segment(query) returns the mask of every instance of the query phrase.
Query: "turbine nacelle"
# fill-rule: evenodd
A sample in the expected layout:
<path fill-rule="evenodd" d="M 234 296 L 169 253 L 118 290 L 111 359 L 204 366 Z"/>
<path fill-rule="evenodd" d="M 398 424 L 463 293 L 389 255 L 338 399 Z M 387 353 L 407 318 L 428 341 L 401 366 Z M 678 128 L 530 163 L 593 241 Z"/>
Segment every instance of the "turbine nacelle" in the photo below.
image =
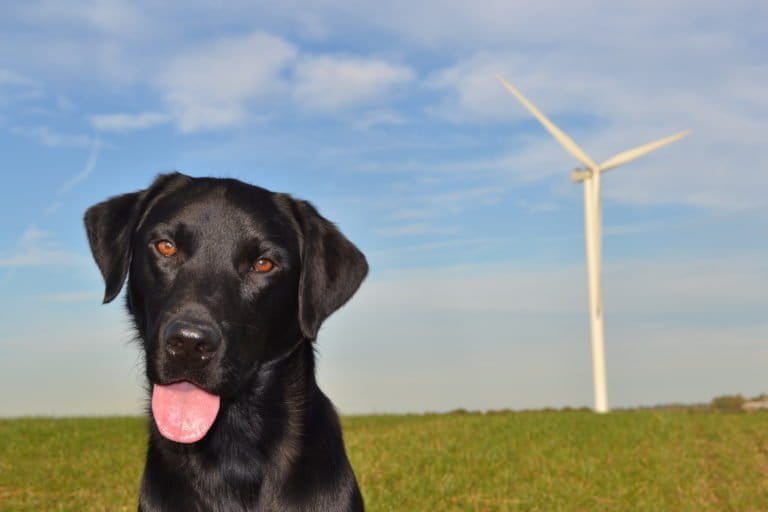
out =
<path fill-rule="evenodd" d="M 575 168 L 571 173 L 571 180 L 575 182 L 582 182 L 591 177 L 592 175 L 592 170 L 584 168 Z"/>

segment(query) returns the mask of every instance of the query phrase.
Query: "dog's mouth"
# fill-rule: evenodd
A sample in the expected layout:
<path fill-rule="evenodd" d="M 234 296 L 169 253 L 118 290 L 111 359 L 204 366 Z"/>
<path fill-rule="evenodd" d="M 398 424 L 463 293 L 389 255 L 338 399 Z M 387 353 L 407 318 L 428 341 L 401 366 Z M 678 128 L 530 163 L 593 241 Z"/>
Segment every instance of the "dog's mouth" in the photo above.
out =
<path fill-rule="evenodd" d="M 213 425 L 220 407 L 220 397 L 204 390 L 188 381 L 181 381 L 165 385 L 154 384 L 151 402 L 151 407 L 154 420 L 161 435 L 169 440 L 179 443 L 195 443 L 204 437 Z"/>

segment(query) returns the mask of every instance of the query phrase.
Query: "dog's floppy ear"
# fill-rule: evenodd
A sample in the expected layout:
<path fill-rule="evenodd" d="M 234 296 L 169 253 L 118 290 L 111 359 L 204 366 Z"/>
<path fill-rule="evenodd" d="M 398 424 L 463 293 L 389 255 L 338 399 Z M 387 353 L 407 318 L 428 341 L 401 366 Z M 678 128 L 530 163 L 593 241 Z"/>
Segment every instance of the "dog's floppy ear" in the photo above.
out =
<path fill-rule="evenodd" d="M 301 272 L 299 286 L 298 313 L 301 330 L 305 337 L 312 340 L 316 338 L 319 328 L 324 320 L 348 301 L 356 291 L 368 273 L 368 264 L 362 252 L 355 246 L 329 221 L 320 215 L 312 205 L 305 201 L 291 199 L 293 213 L 299 224 L 302 236 L 301 251 Z"/>
<path fill-rule="evenodd" d="M 173 182 L 189 178 L 179 173 L 159 175 L 149 188 L 135 192 L 116 196 L 90 207 L 85 213 L 84 220 L 91 251 L 105 281 L 104 304 L 112 301 L 119 293 L 126 279 L 131 259 L 131 238 L 148 206 L 159 193 L 167 188 Z"/>

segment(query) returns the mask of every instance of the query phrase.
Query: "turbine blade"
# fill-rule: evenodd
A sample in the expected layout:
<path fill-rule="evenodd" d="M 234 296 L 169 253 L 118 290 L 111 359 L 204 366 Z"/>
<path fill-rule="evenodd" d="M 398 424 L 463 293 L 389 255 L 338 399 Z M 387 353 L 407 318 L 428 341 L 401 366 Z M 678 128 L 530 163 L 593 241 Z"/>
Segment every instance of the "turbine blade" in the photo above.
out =
<path fill-rule="evenodd" d="M 620 153 L 603 162 L 600 166 L 601 172 L 629 162 L 639 157 L 662 147 L 678 140 L 690 134 L 690 129 L 682 132 Z"/>
<path fill-rule="evenodd" d="M 498 79 L 506 89 L 518 99 L 532 115 L 538 119 L 539 121 L 564 148 L 586 166 L 594 171 L 597 167 L 590 157 L 582 150 L 576 144 L 570 137 L 563 132 L 555 125 L 530 102 L 522 95 L 518 89 L 508 82 L 501 76 L 497 76 Z"/>

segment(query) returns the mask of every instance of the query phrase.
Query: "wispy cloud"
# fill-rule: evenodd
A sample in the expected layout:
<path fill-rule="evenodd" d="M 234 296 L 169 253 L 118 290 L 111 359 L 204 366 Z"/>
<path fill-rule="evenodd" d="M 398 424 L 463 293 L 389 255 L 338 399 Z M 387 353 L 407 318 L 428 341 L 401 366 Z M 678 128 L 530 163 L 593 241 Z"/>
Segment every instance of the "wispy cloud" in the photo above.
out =
<path fill-rule="evenodd" d="M 81 255 L 70 251 L 61 247 L 54 239 L 51 233 L 40 229 L 34 222 L 22 234 L 13 248 L 5 250 L 0 250 L 0 266 L 8 269 L 0 282 L 5 283 L 11 279 L 18 268 L 54 265 L 59 266 L 64 266 L 80 264 L 85 260 Z M 58 198 L 52 201 L 44 210 L 46 215 L 53 215 L 61 206 L 63 197 L 89 177 L 95 169 L 101 145 L 100 141 L 94 140 L 91 144 L 86 164 L 82 170 L 67 180 L 58 190 L 56 194 Z"/>
<path fill-rule="evenodd" d="M 296 63 L 294 70 L 294 79 L 295 83 L 294 96 L 299 105 L 309 109 L 327 112 L 336 112 L 346 108 L 369 103 L 387 95 L 396 87 L 414 80 L 415 72 L 408 67 L 373 58 L 322 55 L 303 58 Z"/>
<path fill-rule="evenodd" d="M 122 113 L 94 115 L 89 118 L 91 124 L 96 130 L 114 132 L 127 132 L 144 129 L 167 123 L 171 120 L 170 116 L 166 114 L 157 112 L 144 112 L 135 114 Z"/>
<path fill-rule="evenodd" d="M 487 183 L 528 183 L 548 178 L 558 173 L 562 174 L 567 178 L 567 173 L 576 166 L 565 152 L 557 150 L 556 142 L 543 136 L 535 137 L 520 135 L 510 142 L 511 149 L 497 150 L 486 156 L 476 156 L 474 152 L 447 160 L 442 155 L 438 157 L 411 158 L 406 160 L 365 160 L 355 163 L 354 169 L 364 173 L 410 174 L 432 179 L 454 180 L 463 178 L 482 179 Z"/>
<path fill-rule="evenodd" d="M 263 32 L 255 32 L 245 36 L 223 38 L 205 43 L 174 58 L 168 68 L 160 77 L 157 84 L 162 91 L 171 116 L 180 130 L 186 132 L 234 127 L 274 111 L 275 104 L 294 105 L 301 109 L 317 113 L 340 113 L 352 108 L 369 107 L 386 98 L 398 87 L 413 80 L 416 74 L 408 67 L 376 58 L 342 55 L 302 55 L 294 44 L 274 35 Z M 98 129 L 139 129 L 168 121 L 164 114 L 146 113 L 141 117 L 93 117 L 92 121 Z M 366 128 L 379 124 L 399 124 L 403 120 L 394 113 L 380 109 L 371 111 L 358 125 Z"/>
<path fill-rule="evenodd" d="M 62 202 L 59 200 L 55 200 L 48 205 L 45 210 L 44 210 L 47 215 L 51 215 L 57 212 L 62 205 Z"/>
<path fill-rule="evenodd" d="M 498 186 L 478 186 L 454 191 L 431 194 L 422 196 L 422 199 L 425 203 L 438 205 L 442 207 L 458 207 L 470 205 L 484 204 L 487 205 L 494 204 L 500 201 L 504 193 Z"/>
<path fill-rule="evenodd" d="M 43 145 L 51 147 L 73 147 L 84 148 L 92 146 L 97 141 L 93 137 L 83 134 L 60 133 L 60 132 L 53 130 L 46 126 L 38 126 L 33 128 L 15 127 L 11 128 L 11 133 L 31 139 Z"/>
<path fill-rule="evenodd" d="M 0 69 L 0 86 L 38 86 L 38 82 L 20 74 L 7 69 Z"/>
<path fill-rule="evenodd" d="M 84 260 L 81 256 L 61 248 L 53 239 L 49 232 L 42 231 L 32 224 L 24 231 L 13 249 L 0 252 L 0 267 L 12 268 L 41 266 L 54 264 L 58 266 L 78 264 Z"/>
<path fill-rule="evenodd" d="M 507 168 L 519 174 L 541 175 L 548 170 L 540 162 L 563 162 L 560 167 L 573 161 L 519 103 L 500 86 L 493 76 L 500 73 L 515 83 L 538 106 L 598 161 L 622 150 L 691 127 L 693 136 L 631 164 L 631 169 L 613 172 L 605 180 L 605 197 L 635 204 L 684 204 L 719 210 L 765 209 L 768 205 L 758 194 L 768 160 L 756 137 L 768 119 L 767 99 L 753 93 L 753 84 L 768 80 L 765 71 L 751 64 L 754 57 L 732 36 L 695 39 L 693 30 L 685 35 L 664 34 L 668 45 L 677 49 L 673 54 L 655 45 L 633 60 L 621 53 L 638 54 L 635 44 L 619 37 L 613 50 L 597 52 L 592 46 L 576 47 L 566 53 L 549 55 L 544 62 L 538 51 L 478 51 L 427 77 L 427 83 L 440 98 L 428 109 L 434 116 L 454 122 L 497 126 L 523 144 L 507 158 Z M 685 77 L 666 64 L 662 70 L 658 62 L 685 61 Z M 714 61 L 734 72 L 711 73 Z M 594 67 L 599 64 L 611 74 L 596 73 Z M 712 55 L 703 60 L 705 49 Z M 736 168 L 737 179 L 729 178 Z M 514 136 L 524 130 L 525 137 Z"/>
<path fill-rule="evenodd" d="M 527 211 L 536 213 L 551 212 L 555 212 L 562 209 L 564 207 L 553 200 L 529 200 L 524 198 L 520 198 L 514 202 L 517 206 Z"/>
<path fill-rule="evenodd" d="M 426 222 L 416 222 L 412 223 L 394 225 L 378 229 L 377 232 L 380 236 L 388 237 L 424 236 L 429 235 L 442 235 L 454 233 L 458 230 L 454 227 L 449 227 L 437 225 Z"/>
<path fill-rule="evenodd" d="M 100 141 L 94 140 L 91 144 L 87 161 L 83 169 L 68 180 L 60 187 L 57 193 L 58 196 L 62 196 L 70 191 L 90 176 L 94 170 L 96 165 L 101 147 Z"/>
<path fill-rule="evenodd" d="M 55 99 L 56 107 L 61 111 L 65 111 L 69 112 L 77 110 L 77 106 L 73 100 L 69 96 L 59 93 L 55 95 Z"/>
<path fill-rule="evenodd" d="M 193 132 L 203 130 L 236 126 L 248 120 L 251 116 L 250 103 L 258 98 L 263 98 L 275 93 L 282 84 L 282 73 L 297 53 L 294 46 L 277 37 L 261 32 L 255 32 L 247 36 L 222 38 L 176 57 L 159 79 L 159 85 L 181 132 Z"/>
<path fill-rule="evenodd" d="M 377 126 L 394 125 L 399 125 L 407 123 L 406 117 L 393 111 L 384 109 L 385 110 L 375 110 L 364 113 L 355 123 L 355 128 L 366 130 Z"/>
<path fill-rule="evenodd" d="M 31 225 L 23 232 L 19 240 L 19 245 L 23 246 L 30 245 L 43 240 L 48 237 L 47 233 L 38 229 L 38 227 L 34 225 Z"/>
<path fill-rule="evenodd" d="M 35 22 L 52 22 L 60 26 L 64 25 L 110 35 L 130 36 L 139 34 L 150 22 L 133 3 L 122 0 L 87 0 L 69 5 L 65 5 L 51 0 L 42 0 L 21 5 L 17 8 L 22 18 Z"/>

